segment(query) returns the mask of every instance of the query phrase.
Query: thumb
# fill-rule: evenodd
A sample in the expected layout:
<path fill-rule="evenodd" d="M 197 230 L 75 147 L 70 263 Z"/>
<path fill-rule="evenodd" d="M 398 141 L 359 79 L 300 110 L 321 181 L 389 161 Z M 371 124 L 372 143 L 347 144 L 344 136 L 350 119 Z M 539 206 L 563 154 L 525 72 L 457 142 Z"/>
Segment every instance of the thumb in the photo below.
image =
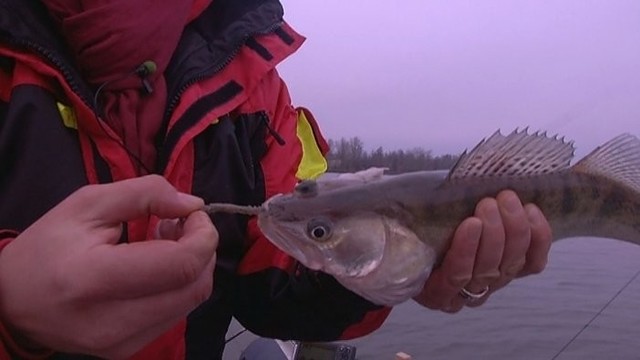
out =
<path fill-rule="evenodd" d="M 163 177 L 156 175 L 149 175 L 142 177 L 120 181 L 108 184 L 94 185 L 87 186 L 74 194 L 73 199 L 74 204 L 69 204 L 77 209 L 83 209 L 85 215 L 92 220 L 107 224 L 124 222 L 151 215 L 161 218 L 177 218 L 186 216 L 194 211 L 201 209 L 204 204 L 203 200 L 191 195 L 179 192 Z"/>

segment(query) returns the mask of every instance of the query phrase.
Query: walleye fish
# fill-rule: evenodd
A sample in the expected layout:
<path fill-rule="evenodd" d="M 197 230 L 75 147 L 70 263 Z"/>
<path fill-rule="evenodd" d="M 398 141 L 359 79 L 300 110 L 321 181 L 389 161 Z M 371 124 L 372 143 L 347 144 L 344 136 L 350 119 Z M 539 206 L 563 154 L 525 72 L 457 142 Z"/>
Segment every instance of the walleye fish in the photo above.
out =
<path fill-rule="evenodd" d="M 542 210 L 552 227 L 554 240 L 579 236 L 591 236 L 617 239 L 640 244 L 640 140 L 635 136 L 624 134 L 614 138 L 571 166 L 574 150 L 573 142 L 541 133 L 530 134 L 526 129 L 505 136 L 498 132 L 482 141 L 470 151 L 462 154 L 457 163 L 449 172 L 415 172 L 383 177 L 383 170 L 375 169 L 324 180 L 300 182 L 291 194 L 274 196 L 257 208 L 227 204 L 210 204 L 205 209 L 210 212 L 223 211 L 257 215 L 259 227 L 271 242 L 306 266 L 332 275 L 345 287 L 376 304 L 391 305 L 400 303 L 418 294 L 433 268 L 439 264 L 448 248 L 454 231 L 462 220 L 472 215 L 476 205 L 482 198 L 497 195 L 501 190 L 510 189 L 516 192 L 524 203 L 532 202 Z"/>

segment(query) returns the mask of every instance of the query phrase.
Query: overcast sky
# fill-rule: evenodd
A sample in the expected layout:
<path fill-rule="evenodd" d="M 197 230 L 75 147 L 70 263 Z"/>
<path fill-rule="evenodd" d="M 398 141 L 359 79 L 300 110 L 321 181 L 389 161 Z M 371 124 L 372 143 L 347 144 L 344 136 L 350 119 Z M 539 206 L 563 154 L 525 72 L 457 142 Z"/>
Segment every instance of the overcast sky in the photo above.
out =
<path fill-rule="evenodd" d="M 295 104 L 308 106 L 316 115 L 327 138 L 360 137 L 368 148 L 382 146 L 386 149 L 421 147 L 433 150 L 435 154 L 458 153 L 498 129 L 509 132 L 517 127 L 545 130 L 575 139 L 579 155 L 623 131 L 640 135 L 640 0 L 438 0 L 369 1 L 361 0 L 284 0 L 285 19 L 308 39 L 301 50 L 281 65 L 280 70 L 288 84 Z"/>

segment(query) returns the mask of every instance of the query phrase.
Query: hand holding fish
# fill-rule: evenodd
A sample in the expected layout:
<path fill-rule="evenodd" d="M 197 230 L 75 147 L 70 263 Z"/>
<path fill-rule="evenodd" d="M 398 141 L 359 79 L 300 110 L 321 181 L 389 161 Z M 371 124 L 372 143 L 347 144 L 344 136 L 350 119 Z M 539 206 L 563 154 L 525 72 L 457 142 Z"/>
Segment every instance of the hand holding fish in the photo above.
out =
<path fill-rule="evenodd" d="M 449 249 L 444 257 L 442 265 L 433 271 L 420 294 L 414 297 L 415 301 L 429 308 L 454 313 L 466 306 L 474 307 L 483 304 L 488 298 L 490 294 L 503 287 L 516 277 L 542 272 L 545 266 L 552 239 L 551 228 L 541 211 L 533 204 L 522 205 L 517 195 L 512 191 L 502 191 L 496 198 L 486 198 L 480 201 L 476 207 L 474 216 L 463 221 L 455 232 Z M 473 294 L 481 294 L 488 289 L 484 296 L 477 299 L 466 299 L 461 295 L 462 288 Z"/>

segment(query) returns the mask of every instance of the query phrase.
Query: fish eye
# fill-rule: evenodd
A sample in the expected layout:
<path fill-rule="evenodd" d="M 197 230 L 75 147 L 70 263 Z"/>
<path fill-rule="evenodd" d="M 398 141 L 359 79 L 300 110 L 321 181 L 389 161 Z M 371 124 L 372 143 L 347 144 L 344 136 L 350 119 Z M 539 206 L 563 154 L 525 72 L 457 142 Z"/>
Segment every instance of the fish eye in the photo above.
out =
<path fill-rule="evenodd" d="M 318 191 L 318 185 L 316 181 L 312 180 L 305 180 L 296 185 L 294 189 L 294 190 L 297 195 L 301 197 L 312 197 L 317 195 Z"/>
<path fill-rule="evenodd" d="M 332 233 L 332 225 L 330 221 L 326 219 L 322 218 L 311 219 L 307 225 L 307 236 L 313 240 L 320 242 L 327 241 L 331 237 Z"/>

